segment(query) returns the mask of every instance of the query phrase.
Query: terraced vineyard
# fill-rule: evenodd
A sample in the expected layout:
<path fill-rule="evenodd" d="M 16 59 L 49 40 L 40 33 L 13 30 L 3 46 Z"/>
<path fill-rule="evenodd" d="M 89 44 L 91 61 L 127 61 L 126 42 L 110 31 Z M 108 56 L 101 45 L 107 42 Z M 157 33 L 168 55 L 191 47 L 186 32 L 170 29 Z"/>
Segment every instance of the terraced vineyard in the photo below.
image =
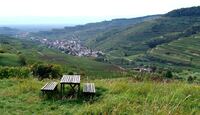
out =
<path fill-rule="evenodd" d="M 172 63 L 177 65 L 188 66 L 196 67 L 196 68 L 200 67 L 200 37 L 199 35 L 195 35 L 190 37 L 179 39 L 177 40 L 167 44 L 160 45 L 153 49 L 148 51 L 148 54 L 154 58 L 155 58 L 168 63 Z"/>

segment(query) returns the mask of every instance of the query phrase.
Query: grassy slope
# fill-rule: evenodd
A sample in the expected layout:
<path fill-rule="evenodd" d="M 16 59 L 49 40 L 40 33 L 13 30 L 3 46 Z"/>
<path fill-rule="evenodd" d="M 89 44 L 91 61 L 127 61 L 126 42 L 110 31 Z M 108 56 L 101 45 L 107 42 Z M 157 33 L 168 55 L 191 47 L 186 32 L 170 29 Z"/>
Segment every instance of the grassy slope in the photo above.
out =
<path fill-rule="evenodd" d="M 11 38 L 4 36 L 1 35 L 0 38 L 0 50 L 4 52 L 5 53 L 0 53 L 0 65 L 5 66 L 17 66 L 21 65 L 20 60 L 18 55 L 11 52 L 7 52 L 8 50 L 12 51 L 10 50 L 14 51 L 16 49 L 12 49 L 9 44 L 5 39 L 11 40 L 9 39 Z M 13 40 L 12 43 L 16 43 L 17 46 L 18 42 L 15 40 Z"/>
<path fill-rule="evenodd" d="M 91 41 L 91 39 L 88 39 L 87 45 L 90 46 L 94 46 L 94 48 L 106 52 L 107 56 L 107 58 L 110 62 L 122 65 L 126 64 L 132 61 L 137 64 L 138 63 L 145 63 L 145 61 L 151 61 L 153 63 L 155 63 L 151 60 L 147 60 L 145 59 L 146 55 L 146 52 L 150 49 L 151 49 L 147 43 L 152 40 L 168 39 L 175 38 L 184 31 L 191 27 L 193 25 L 198 24 L 198 23 L 200 19 L 199 17 L 173 17 L 175 18 L 167 17 L 164 17 L 154 20 L 147 21 L 131 26 L 128 27 L 119 31 L 113 30 L 108 31 L 102 35 L 95 41 Z M 121 61 L 122 59 L 126 61 L 125 62 Z M 146 60 L 144 61 L 143 62 L 143 58 Z"/>
<path fill-rule="evenodd" d="M 200 106 L 199 102 L 200 96 L 200 87 L 199 85 L 183 83 L 179 82 L 163 83 L 157 83 L 148 81 L 144 82 L 137 82 L 130 78 L 115 79 L 109 80 L 110 79 L 94 80 L 89 80 L 89 82 L 93 82 L 96 84 L 98 97 L 95 97 L 95 102 L 88 102 L 81 99 L 77 100 L 45 100 L 40 97 L 40 88 L 48 81 L 39 81 L 33 78 L 21 79 L 14 78 L 12 79 L 6 79 L 0 80 L 0 91 L 0 110 L 1 114 L 65 114 L 81 114 L 89 112 L 96 113 L 102 113 L 106 114 L 110 113 L 117 114 L 115 113 L 126 114 L 180 114 L 184 115 L 193 114 L 200 114 Z M 82 82 L 86 82 L 84 79 Z"/>
<path fill-rule="evenodd" d="M 32 64 L 37 62 L 41 62 L 58 64 L 62 65 L 62 66 L 65 70 L 66 71 L 72 71 L 81 73 L 86 74 L 86 73 L 92 75 L 97 76 L 97 75 L 101 76 L 101 75 L 105 76 L 107 75 L 109 76 L 116 75 L 119 73 L 114 73 L 119 70 L 119 68 L 115 66 L 109 64 L 105 64 L 100 62 L 97 62 L 92 59 L 79 57 L 76 57 L 64 54 L 57 50 L 47 48 L 39 43 L 31 41 L 15 39 L 13 38 L 4 38 L 4 43 L 6 40 L 6 44 L 4 44 L 2 43 L 1 45 L 6 52 L 11 54 L 8 55 L 12 55 L 14 56 L 17 52 L 21 52 L 22 56 L 23 54 L 27 60 L 28 64 Z M 4 61 L 11 61 L 7 59 L 9 58 L 4 59 Z M 3 40 L 3 38 L 0 39 Z M 104 71 L 103 73 L 101 72 Z"/>
<path fill-rule="evenodd" d="M 141 43 L 138 45 L 142 46 L 144 42 L 156 37 L 169 33 L 179 31 L 177 32 L 182 31 L 186 28 L 192 25 L 189 25 L 198 19 L 194 18 L 191 18 L 193 19 L 187 17 L 181 18 L 173 18 L 163 17 L 155 20 L 147 21 L 132 26 L 130 26 L 123 30 L 110 35 L 111 36 L 105 36 L 101 38 L 104 39 L 100 41 L 95 44 L 97 49 L 104 49 L 104 50 L 112 48 L 116 48 L 121 47 L 123 50 L 123 47 L 121 46 L 134 47 L 138 46 L 137 43 Z M 124 50 L 126 50 L 125 47 Z M 191 23 L 186 23 L 189 22 Z M 184 26 L 183 24 L 184 22 Z M 114 29 L 113 31 L 115 31 Z M 104 38 L 105 37 L 107 38 Z"/>
<path fill-rule="evenodd" d="M 14 54 L 6 53 L 0 53 L 0 65 L 7 66 L 17 66 L 21 65 L 18 55 Z"/>

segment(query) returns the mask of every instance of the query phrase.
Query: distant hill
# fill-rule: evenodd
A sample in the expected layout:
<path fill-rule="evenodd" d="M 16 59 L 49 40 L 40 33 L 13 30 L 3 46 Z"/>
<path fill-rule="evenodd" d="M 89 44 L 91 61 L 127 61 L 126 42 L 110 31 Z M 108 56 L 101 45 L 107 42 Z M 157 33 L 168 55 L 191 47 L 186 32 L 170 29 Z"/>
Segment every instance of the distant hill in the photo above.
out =
<path fill-rule="evenodd" d="M 37 37 L 45 37 L 49 39 L 70 39 L 75 37 L 83 41 L 87 41 L 89 39 L 94 39 L 99 36 L 100 36 L 106 32 L 110 30 L 115 30 L 119 31 L 122 29 L 127 27 L 128 26 L 134 25 L 140 23 L 144 21 L 155 19 L 160 17 L 160 15 L 156 15 L 152 16 L 148 16 L 136 18 L 128 19 L 115 19 L 110 21 L 106 21 L 94 23 L 90 23 L 85 25 L 80 25 L 73 27 L 66 27 L 63 29 L 54 29 L 51 31 L 41 31 L 37 33 L 33 33 L 33 36 Z"/>
<path fill-rule="evenodd" d="M 114 19 L 110 21 L 105 21 L 94 23 L 89 23 L 84 25 L 80 25 L 73 27 L 65 27 L 65 30 L 71 30 L 86 29 L 92 29 L 96 28 L 103 29 L 108 29 L 114 27 L 124 27 L 137 24 L 138 23 L 144 22 L 145 21 L 154 19 L 160 17 L 160 15 L 153 15 L 151 16 L 147 16 L 135 18 L 127 19 L 123 18 L 125 19 Z"/>
<path fill-rule="evenodd" d="M 7 35 L 15 35 L 19 33 L 20 31 L 20 30 L 12 28 L 6 27 L 0 27 L 0 34 Z"/>
<path fill-rule="evenodd" d="M 181 9 L 174 10 L 166 14 L 165 16 L 174 17 L 189 16 L 200 16 L 200 6 L 196 6 L 198 7 L 185 8 L 181 8 Z"/>

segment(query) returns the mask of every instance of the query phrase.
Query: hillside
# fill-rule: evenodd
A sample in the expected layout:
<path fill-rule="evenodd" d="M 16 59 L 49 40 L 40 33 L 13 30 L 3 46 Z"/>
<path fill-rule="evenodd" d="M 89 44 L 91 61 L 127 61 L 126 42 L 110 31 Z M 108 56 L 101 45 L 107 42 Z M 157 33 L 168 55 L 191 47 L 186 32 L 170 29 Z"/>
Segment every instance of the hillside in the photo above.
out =
<path fill-rule="evenodd" d="M 187 8 L 183 8 L 175 10 L 172 11 L 166 14 L 166 16 L 173 17 L 178 17 L 189 16 L 193 17 L 191 16 L 195 17 L 198 16 L 196 17 L 200 16 L 200 9 L 199 11 L 200 7 L 200 6 L 196 6 L 196 7 Z"/>
<path fill-rule="evenodd" d="M 0 53 L 0 65 L 5 66 L 17 66 L 21 65 L 21 63 L 18 55 L 14 54 L 6 53 Z"/>
<path fill-rule="evenodd" d="M 130 67 L 142 65 L 152 65 L 157 64 L 155 65 L 161 66 L 165 65 L 165 67 L 170 66 L 175 67 L 179 66 L 180 67 L 187 67 L 198 68 L 198 64 L 199 62 L 198 57 L 199 45 L 195 45 L 194 43 L 198 43 L 198 39 L 199 39 L 198 35 L 199 31 L 200 19 L 199 15 L 197 15 L 200 10 L 200 7 L 194 7 L 172 11 L 161 17 L 157 19 L 146 21 L 127 28 L 121 31 L 114 34 L 105 34 L 100 38 L 101 40 L 96 41 L 92 43 L 95 49 L 101 50 L 107 54 L 107 60 L 112 63 L 116 63 L 123 66 Z M 183 15 L 175 16 L 170 16 L 176 12 L 189 12 L 187 16 L 185 13 L 180 13 Z M 169 53 L 162 55 L 167 52 L 171 52 L 172 50 L 174 55 L 165 56 Z M 165 47 L 165 51 L 161 50 L 160 52 L 159 50 L 162 46 Z M 174 44 L 174 50 L 171 46 L 171 44 Z M 184 53 L 185 50 L 191 53 Z M 174 58 L 179 58 L 179 62 Z M 180 44 L 175 44 L 177 42 Z M 114 30 L 111 31 L 114 32 Z"/>
<path fill-rule="evenodd" d="M 65 27 L 65 29 L 58 29 L 50 31 L 35 33 L 33 36 L 50 39 L 66 39 L 77 38 L 82 41 L 84 45 L 92 49 L 103 51 L 107 56 L 103 57 L 106 62 L 117 64 L 122 66 L 131 67 L 143 64 L 149 64 L 157 60 L 159 64 L 158 65 L 162 64 L 162 62 L 159 62 L 159 57 L 153 58 L 152 54 L 148 55 L 148 51 L 156 49 L 155 48 L 160 45 L 169 43 L 185 37 L 189 37 L 195 34 L 199 33 L 200 17 L 199 18 L 198 12 L 200 9 L 199 7 L 194 7 L 190 8 L 187 8 L 175 10 L 163 15 L 150 16 L 138 18 L 128 19 L 118 19 L 110 21 L 106 21 L 102 22 L 83 25 L 72 27 Z M 177 65 L 175 62 L 171 65 Z M 186 64 L 187 67 L 191 65 Z M 181 49 L 186 50 L 187 49 Z"/>
<path fill-rule="evenodd" d="M 121 32 L 113 36 L 108 37 L 107 39 L 98 43 L 97 43 L 95 48 L 100 49 L 107 53 L 107 54 L 111 56 L 111 59 L 117 57 L 123 57 L 124 59 L 133 60 L 140 60 L 145 56 L 147 56 L 146 53 L 149 49 L 155 48 L 159 45 L 164 44 L 166 44 L 176 40 L 191 36 L 199 32 L 200 31 L 197 31 L 191 28 L 196 28 L 200 20 L 200 18 L 196 17 L 197 18 L 183 17 L 178 17 L 174 18 L 166 17 L 162 17 L 162 18 L 155 20 L 136 25 L 137 26 L 127 28 L 127 30 Z M 190 45 L 192 44 L 187 44 Z"/>
<path fill-rule="evenodd" d="M 70 71 L 79 73 L 92 75 L 98 77 L 106 76 L 107 74 L 112 76 L 113 75 L 117 75 L 118 73 L 115 74 L 116 71 L 120 71 L 120 68 L 116 66 L 95 61 L 95 60 L 87 58 L 81 57 L 69 56 L 71 55 L 64 54 L 57 50 L 49 48 L 37 42 L 26 40 L 13 38 L 5 36 L 0 36 L 1 45 L 1 49 L 5 52 L 1 53 L 0 54 L 0 65 L 3 66 L 7 65 L 12 66 L 19 66 L 22 64 L 18 61 L 20 57 L 24 57 L 27 64 L 30 65 L 36 63 L 41 63 L 58 64 L 62 65 L 63 69 L 65 69 L 65 72 L 70 72 Z M 101 72 L 104 71 L 104 73 Z"/>
<path fill-rule="evenodd" d="M 0 27 L 0 34 L 7 35 L 15 35 L 19 33 L 20 31 L 20 30 L 12 28 L 6 27 Z"/>
<path fill-rule="evenodd" d="M 200 51 L 199 49 L 200 37 L 199 35 L 195 35 L 193 36 L 192 36 L 176 40 L 167 44 L 160 45 L 155 48 L 154 48 L 148 52 L 149 56 L 151 56 L 151 60 L 158 60 L 163 63 L 173 64 L 183 66 L 190 66 L 194 68 L 199 68 L 200 62 L 199 57 L 200 59 Z"/>
<path fill-rule="evenodd" d="M 14 46 L 15 42 L 17 46 L 17 40 L 14 40 L 14 39 L 11 41 L 10 42 L 11 38 L 6 36 L 0 35 L 0 65 L 3 66 L 18 66 L 23 65 L 22 60 L 22 56 L 18 53 L 11 47 L 9 47 L 10 45 L 8 44 L 13 44 Z M 14 51 L 17 53 L 12 53 Z"/>

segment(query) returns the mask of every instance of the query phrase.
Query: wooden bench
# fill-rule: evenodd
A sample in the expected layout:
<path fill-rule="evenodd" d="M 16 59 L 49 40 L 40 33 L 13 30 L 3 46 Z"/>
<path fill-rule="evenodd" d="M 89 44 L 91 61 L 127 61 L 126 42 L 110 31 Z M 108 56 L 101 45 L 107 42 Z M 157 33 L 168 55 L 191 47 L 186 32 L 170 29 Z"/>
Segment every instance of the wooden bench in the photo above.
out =
<path fill-rule="evenodd" d="M 83 88 L 83 93 L 91 94 L 95 94 L 96 92 L 95 86 L 94 83 L 84 83 Z"/>
<path fill-rule="evenodd" d="M 57 82 L 48 82 L 50 83 L 46 83 L 41 89 L 41 90 L 43 93 L 44 94 L 46 92 L 53 92 L 57 90 Z"/>

